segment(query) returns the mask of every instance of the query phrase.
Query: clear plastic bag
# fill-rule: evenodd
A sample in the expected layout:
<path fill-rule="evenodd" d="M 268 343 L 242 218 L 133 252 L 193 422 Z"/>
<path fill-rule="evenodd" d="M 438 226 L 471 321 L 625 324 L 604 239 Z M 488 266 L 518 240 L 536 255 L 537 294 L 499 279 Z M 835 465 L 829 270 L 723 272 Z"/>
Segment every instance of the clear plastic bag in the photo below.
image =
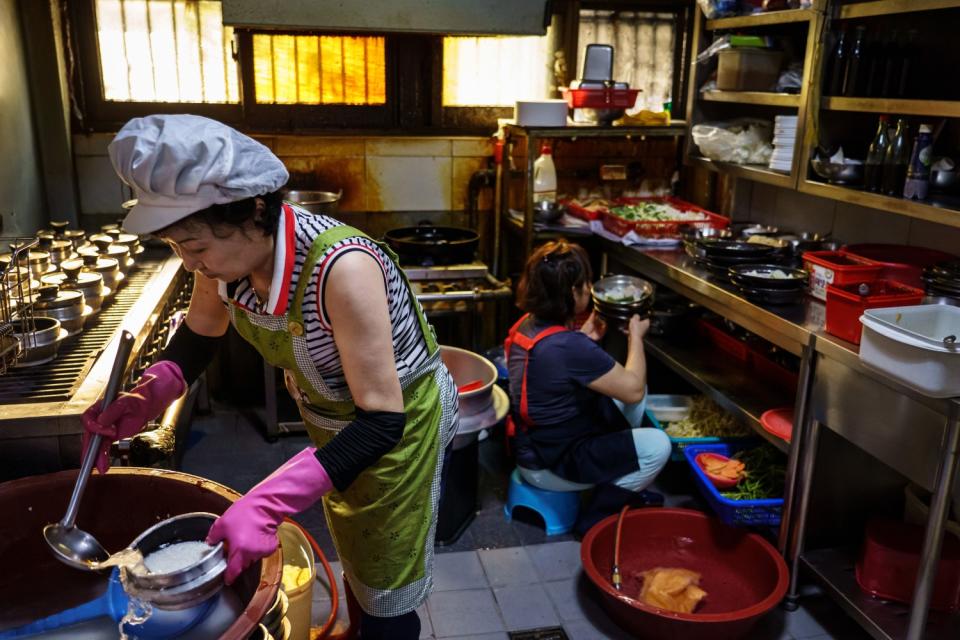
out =
<path fill-rule="evenodd" d="M 692 129 L 692 136 L 702 155 L 708 159 L 739 164 L 768 164 L 773 150 L 771 143 L 772 135 L 772 126 L 768 121 L 743 119 L 738 121 L 694 125 Z"/>

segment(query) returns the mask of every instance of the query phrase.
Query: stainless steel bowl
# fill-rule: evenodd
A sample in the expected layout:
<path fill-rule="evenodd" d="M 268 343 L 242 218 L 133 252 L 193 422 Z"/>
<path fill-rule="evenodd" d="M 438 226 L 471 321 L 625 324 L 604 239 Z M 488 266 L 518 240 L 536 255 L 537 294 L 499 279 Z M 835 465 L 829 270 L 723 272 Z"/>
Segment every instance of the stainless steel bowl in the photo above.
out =
<path fill-rule="evenodd" d="M 948 171 L 941 171 L 933 169 L 930 174 L 930 188 L 940 191 L 953 191 L 960 183 L 960 173 L 956 169 Z"/>
<path fill-rule="evenodd" d="M 845 163 L 833 163 L 815 158 L 811 160 L 811 165 L 815 173 L 822 178 L 833 184 L 860 184 L 863 180 L 864 167 L 862 163 L 857 164 Z"/>
<path fill-rule="evenodd" d="M 226 562 L 223 543 L 218 543 L 196 563 L 185 568 L 169 573 L 148 573 L 124 569 L 126 580 L 125 588 L 128 594 L 162 609 L 179 610 L 197 605 L 216 594 L 223 586 L 223 575 L 226 569 Z M 138 550 L 146 557 L 153 552 L 175 543 L 204 541 L 217 516 L 210 513 L 193 512 L 176 516 L 158 523 L 145 531 L 130 544 L 131 548 Z"/>
<path fill-rule="evenodd" d="M 339 201 L 342 196 L 342 189 L 336 192 L 320 191 L 290 190 L 286 192 L 285 198 L 291 202 L 297 204 L 311 213 L 318 214 L 329 214 L 336 213 Z"/>
<path fill-rule="evenodd" d="M 620 323 L 629 321 L 633 315 L 648 316 L 652 307 L 654 299 L 654 287 L 650 282 L 634 276 L 624 275 L 611 275 L 603 278 L 595 283 L 592 288 L 592 297 L 595 311 L 609 321 Z M 637 295 L 630 300 L 620 301 L 610 298 L 627 286 L 633 286 L 637 291 Z"/>
<path fill-rule="evenodd" d="M 550 223 L 554 222 L 562 217 L 566 210 L 564 205 L 544 200 L 533 204 L 534 220 L 539 223 Z"/>
<path fill-rule="evenodd" d="M 21 355 L 18 361 L 18 366 L 31 366 L 45 363 L 54 359 L 60 344 L 67 336 L 67 331 L 61 327 L 60 322 L 53 318 L 36 316 L 30 322 L 18 319 L 11 322 L 13 329 L 13 335 L 20 341 L 21 349 Z"/>

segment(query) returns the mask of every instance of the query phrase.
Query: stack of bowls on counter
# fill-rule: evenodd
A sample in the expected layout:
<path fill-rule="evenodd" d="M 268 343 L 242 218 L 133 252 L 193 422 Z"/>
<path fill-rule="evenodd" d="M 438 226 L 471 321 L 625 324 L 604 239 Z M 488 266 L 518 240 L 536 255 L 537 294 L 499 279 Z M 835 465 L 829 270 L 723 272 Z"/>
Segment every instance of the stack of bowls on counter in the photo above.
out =
<path fill-rule="evenodd" d="M 788 259 L 785 251 L 786 243 L 773 238 L 765 237 L 759 242 L 758 238 L 747 240 L 737 240 L 717 238 L 704 238 L 696 242 L 704 256 L 696 260 L 709 270 L 713 276 L 722 281 L 729 281 L 730 276 L 729 269 L 735 266 L 747 264 L 776 264 Z"/>
<path fill-rule="evenodd" d="M 795 304 L 803 299 L 808 275 L 805 270 L 773 264 L 743 264 L 730 267 L 728 272 L 731 281 L 748 300 L 767 305 Z"/>
<path fill-rule="evenodd" d="M 128 274 L 134 263 L 129 247 L 125 245 L 115 243 L 112 236 L 105 234 L 96 234 L 90 237 L 92 245 L 84 248 L 80 252 L 82 256 L 95 255 L 116 260 L 120 271 L 124 277 Z"/>
<path fill-rule="evenodd" d="M 592 298 L 595 312 L 609 324 L 616 326 L 622 326 L 629 322 L 630 318 L 636 314 L 645 319 L 650 315 L 654 299 L 654 286 L 647 281 L 637 277 L 626 275 L 610 275 L 599 280 L 592 286 Z"/>
<path fill-rule="evenodd" d="M 925 284 L 927 296 L 927 302 L 960 306 L 960 262 L 944 262 L 923 269 L 922 278 Z"/>
<path fill-rule="evenodd" d="M 34 319 L 47 318 L 52 318 L 60 322 L 61 327 L 67 331 L 67 335 L 71 336 L 80 333 L 87 319 L 92 313 L 92 308 L 85 303 L 84 294 L 78 290 L 62 289 L 57 285 L 44 285 L 39 288 L 37 297 L 33 306 Z"/>
<path fill-rule="evenodd" d="M 797 136 L 797 128 L 798 116 L 777 115 L 774 120 L 774 132 L 773 143 L 774 149 L 769 164 L 771 170 L 787 173 L 791 172 L 795 143 Z"/>
<path fill-rule="evenodd" d="M 46 317 L 32 317 L 27 319 L 14 319 L 11 323 L 13 330 L 13 335 L 18 341 L 20 345 L 20 355 L 17 361 L 17 366 L 32 366 L 45 363 L 54 359 L 62 341 L 68 337 L 67 330 L 63 328 L 57 319 Z"/>

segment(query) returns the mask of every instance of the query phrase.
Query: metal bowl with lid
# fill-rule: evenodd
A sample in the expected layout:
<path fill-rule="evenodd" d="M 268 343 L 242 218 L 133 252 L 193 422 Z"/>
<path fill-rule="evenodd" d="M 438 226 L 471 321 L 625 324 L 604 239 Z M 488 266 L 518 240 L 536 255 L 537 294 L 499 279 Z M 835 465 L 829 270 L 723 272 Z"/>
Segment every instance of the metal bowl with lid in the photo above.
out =
<path fill-rule="evenodd" d="M 92 313 L 92 309 L 85 304 L 83 293 L 76 290 L 62 290 L 56 285 L 47 285 L 39 287 L 38 296 L 34 304 L 34 311 L 39 315 L 53 318 L 59 321 L 63 329 L 67 331 L 69 336 L 75 335 L 81 331 L 86 320 Z"/>
<path fill-rule="evenodd" d="M 53 318 L 36 316 L 29 320 L 21 319 L 15 319 L 10 323 L 13 328 L 13 334 L 21 344 L 21 353 L 16 366 L 32 366 L 45 363 L 54 359 L 60 344 L 68 335 L 66 330 L 62 327 L 59 321 Z"/>
<path fill-rule="evenodd" d="M 43 276 L 41 280 L 44 285 L 55 285 L 64 290 L 73 290 L 80 291 L 83 295 L 85 304 L 89 306 L 94 314 L 99 312 L 105 297 L 109 295 L 109 291 L 105 289 L 102 276 L 98 273 L 84 270 L 83 260 L 71 259 L 61 263 L 61 271 Z"/>
<path fill-rule="evenodd" d="M 125 571 L 125 589 L 130 595 L 164 609 L 178 610 L 195 606 L 219 592 L 224 584 L 223 577 L 227 564 L 222 541 L 213 546 L 198 559 L 184 567 L 165 573 L 153 573 L 134 569 Z M 194 512 L 175 516 L 162 521 L 146 530 L 131 543 L 129 547 L 140 551 L 146 559 L 150 554 L 178 543 L 204 541 L 217 516 L 211 513 Z"/>
<path fill-rule="evenodd" d="M 69 240 L 63 239 L 59 239 L 52 234 L 45 233 L 37 235 L 40 249 L 48 253 L 50 257 L 50 261 L 56 268 L 63 261 L 71 258 L 74 254 L 74 248 L 73 243 Z"/>
<path fill-rule="evenodd" d="M 134 263 L 128 247 L 113 243 L 113 238 L 105 234 L 97 234 L 89 238 L 94 246 L 85 248 L 80 251 L 81 255 L 97 255 L 112 258 L 117 260 L 121 272 L 126 275 L 132 267 Z"/>
<path fill-rule="evenodd" d="M 636 314 L 643 318 L 649 316 L 654 300 L 654 287 L 650 282 L 634 276 L 624 275 L 609 275 L 594 283 L 591 293 L 595 311 L 601 316 L 609 321 L 620 323 L 628 322 L 632 316 Z"/>
<path fill-rule="evenodd" d="M 120 269 L 119 262 L 117 259 L 99 255 L 96 253 L 81 253 L 81 259 L 83 263 L 83 269 L 87 272 L 100 274 L 103 280 L 104 292 L 103 297 L 108 298 L 114 294 L 124 279 L 124 274 Z"/>
<path fill-rule="evenodd" d="M 123 232 L 121 228 L 118 227 L 104 232 L 113 239 L 113 243 L 122 245 L 128 247 L 131 256 L 136 256 L 144 251 L 144 247 L 141 245 L 139 236 Z"/>
<path fill-rule="evenodd" d="M 45 251 L 31 248 L 27 250 L 21 243 L 11 243 L 10 246 L 11 253 L 0 255 L 0 269 L 4 269 L 13 262 L 15 253 L 19 266 L 29 268 L 34 278 L 38 280 L 41 276 L 54 270 L 50 260 L 50 254 Z"/>

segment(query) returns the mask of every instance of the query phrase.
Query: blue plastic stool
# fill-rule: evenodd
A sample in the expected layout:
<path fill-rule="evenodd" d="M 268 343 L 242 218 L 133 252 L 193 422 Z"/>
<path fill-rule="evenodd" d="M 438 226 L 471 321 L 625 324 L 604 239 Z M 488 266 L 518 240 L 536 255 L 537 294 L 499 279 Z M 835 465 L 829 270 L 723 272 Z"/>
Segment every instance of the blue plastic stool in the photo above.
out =
<path fill-rule="evenodd" d="M 580 502 L 580 494 L 578 490 L 568 491 L 553 491 L 537 488 L 525 481 L 521 476 L 519 470 L 515 468 L 511 474 L 507 500 L 504 509 L 506 520 L 510 521 L 515 507 L 519 506 L 528 508 L 539 514 L 545 522 L 545 529 L 548 536 L 564 534 L 572 530 L 577 519 Z"/>

